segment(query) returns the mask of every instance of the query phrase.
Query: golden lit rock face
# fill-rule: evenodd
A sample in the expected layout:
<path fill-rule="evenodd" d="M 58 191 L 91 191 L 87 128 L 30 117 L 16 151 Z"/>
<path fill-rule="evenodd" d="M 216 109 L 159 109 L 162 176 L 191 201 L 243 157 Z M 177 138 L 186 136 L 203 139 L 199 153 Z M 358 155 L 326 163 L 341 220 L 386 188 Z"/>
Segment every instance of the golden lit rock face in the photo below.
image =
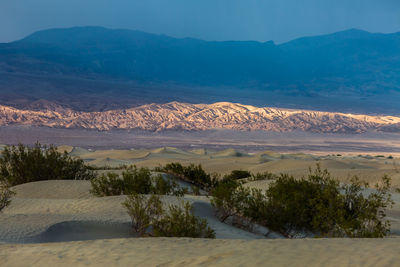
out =
<path fill-rule="evenodd" d="M 260 130 L 282 132 L 296 130 L 324 133 L 362 133 L 372 130 L 400 132 L 400 117 L 388 116 L 375 116 L 301 110 L 273 108 L 262 108 L 234 103 L 222 102 L 211 104 L 191 104 L 175 102 L 164 104 L 149 104 L 129 109 L 115 110 L 100 112 L 80 112 L 57 106 L 52 106 L 39 110 L 22 110 L 5 106 L 0 106 L 0 126 L 16 124 L 62 128 L 75 128 L 94 129 L 104 131 L 115 129 L 137 129 L 153 131 L 160 131 L 169 129 L 186 130 L 230 129 L 234 130 L 253 131 Z"/>

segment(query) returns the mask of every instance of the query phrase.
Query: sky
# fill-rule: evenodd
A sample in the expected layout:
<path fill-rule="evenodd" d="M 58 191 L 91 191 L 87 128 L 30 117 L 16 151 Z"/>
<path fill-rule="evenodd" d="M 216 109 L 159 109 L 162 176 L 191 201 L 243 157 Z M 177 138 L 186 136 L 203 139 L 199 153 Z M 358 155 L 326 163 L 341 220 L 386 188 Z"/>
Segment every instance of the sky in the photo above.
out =
<path fill-rule="evenodd" d="M 43 29 L 78 26 L 102 26 L 110 28 L 118 28 L 138 30 L 153 33 L 169 35 L 175 37 L 190 37 L 208 40 L 248 40 L 267 41 L 272 40 L 279 44 L 299 37 L 325 34 L 353 28 L 376 32 L 390 33 L 400 31 L 400 0 L 0 0 L 0 42 L 8 42 L 20 39 L 36 31 Z"/>

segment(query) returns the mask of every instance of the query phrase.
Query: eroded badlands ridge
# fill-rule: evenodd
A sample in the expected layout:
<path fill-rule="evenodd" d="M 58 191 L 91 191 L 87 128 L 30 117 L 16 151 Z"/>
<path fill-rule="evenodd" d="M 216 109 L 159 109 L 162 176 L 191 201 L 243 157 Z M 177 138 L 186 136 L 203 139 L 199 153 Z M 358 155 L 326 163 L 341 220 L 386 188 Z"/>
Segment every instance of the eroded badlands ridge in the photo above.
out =
<path fill-rule="evenodd" d="M 302 110 L 297 110 L 274 108 L 262 108 L 246 105 L 224 102 L 209 104 L 192 104 L 172 102 L 165 104 L 150 104 L 128 109 L 99 112 L 80 112 L 53 105 L 48 106 L 39 110 L 22 110 L 6 106 L 0 106 L 0 126 L 10 125 L 14 124 L 63 128 L 77 128 L 92 129 L 104 131 L 115 129 L 137 129 L 153 131 L 160 131 L 169 129 L 182 130 L 232 129 L 237 130 L 261 130 L 282 132 L 296 130 L 324 133 L 361 133 L 373 130 L 392 132 L 400 132 L 400 117 L 388 116 L 372 116 Z"/>

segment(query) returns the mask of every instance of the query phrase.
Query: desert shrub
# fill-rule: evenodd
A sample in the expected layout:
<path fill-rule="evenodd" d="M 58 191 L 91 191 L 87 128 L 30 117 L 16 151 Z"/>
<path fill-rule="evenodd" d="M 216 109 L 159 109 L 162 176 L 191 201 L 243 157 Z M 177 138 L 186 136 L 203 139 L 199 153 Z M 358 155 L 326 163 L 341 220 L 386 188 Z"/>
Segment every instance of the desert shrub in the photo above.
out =
<path fill-rule="evenodd" d="M 88 168 L 95 171 L 96 170 L 123 170 L 128 168 L 130 166 L 124 165 L 126 164 L 122 164 L 118 166 L 105 166 L 107 165 L 102 166 L 98 166 L 88 165 Z"/>
<path fill-rule="evenodd" d="M 141 168 L 139 169 L 135 166 L 134 166 L 127 169 L 122 173 L 123 187 L 123 193 L 126 194 L 138 193 L 139 194 L 147 194 L 151 193 L 153 189 L 152 180 L 152 175 L 149 169 L 147 168 Z"/>
<path fill-rule="evenodd" d="M 332 226 L 331 220 L 340 209 L 339 190 L 339 184 L 325 175 L 328 173 L 320 173 L 315 175 L 310 179 L 296 179 L 288 175 L 282 175 L 274 182 L 270 186 L 266 192 L 267 206 L 263 215 L 263 223 L 272 230 L 280 233 L 288 237 L 292 237 L 297 234 L 319 232 L 327 232 Z"/>
<path fill-rule="evenodd" d="M 247 180 L 252 181 L 270 180 L 273 180 L 277 178 L 278 176 L 272 173 L 268 172 L 262 172 L 264 173 L 259 173 L 251 174 L 250 178 Z"/>
<path fill-rule="evenodd" d="M 229 178 L 234 180 L 247 178 L 250 177 L 251 177 L 251 173 L 249 171 L 241 170 L 234 170 L 228 175 L 226 176 L 229 177 Z"/>
<path fill-rule="evenodd" d="M 318 165 L 316 170 L 310 173 L 307 178 L 297 179 L 287 175 L 283 175 L 270 185 L 269 189 L 266 191 L 267 205 L 264 216 L 264 224 L 272 230 L 277 231 L 289 237 L 310 233 L 320 236 L 335 237 L 384 237 L 390 229 L 390 223 L 385 220 L 385 209 L 393 203 L 389 192 L 390 180 L 386 175 L 382 181 L 382 185 L 377 186 L 377 191 L 366 197 L 362 194 L 363 188 L 369 186 L 355 178 L 347 185 L 340 185 L 338 181 L 332 178 L 327 170 L 322 171 Z"/>
<path fill-rule="evenodd" d="M 153 176 L 148 168 L 141 168 L 139 169 L 135 166 L 126 168 L 122 173 L 121 177 L 114 173 L 108 173 L 91 180 L 92 187 L 91 192 L 93 194 L 100 197 L 118 195 L 141 194 L 148 194 L 171 195 L 182 196 L 185 194 L 185 190 L 180 188 L 178 184 L 173 180 L 167 177 L 165 179 L 160 175 Z"/>
<path fill-rule="evenodd" d="M 208 225 L 207 220 L 196 217 L 192 213 L 192 206 L 187 202 L 182 202 L 182 207 L 177 205 L 170 205 L 167 210 L 165 210 L 159 196 L 153 195 L 147 197 L 142 195 L 134 194 L 129 196 L 123 204 L 132 220 L 132 227 L 134 231 L 138 236 L 177 237 L 208 238 L 215 238 L 215 232 Z"/>
<path fill-rule="evenodd" d="M 390 231 L 390 223 L 385 220 L 385 210 L 393 204 L 389 191 L 390 185 L 390 180 L 387 176 L 383 177 L 381 184 L 376 186 L 376 190 L 367 196 L 363 196 L 363 189 L 369 185 L 360 182 L 357 178 L 353 178 L 350 184 L 342 185 L 336 180 L 332 178 L 327 170 L 321 170 L 318 165 L 316 170 L 310 173 L 307 178 L 296 179 L 291 176 L 283 174 L 271 183 L 268 189 L 264 192 L 254 189 L 246 189 L 233 181 L 220 183 L 212 192 L 212 205 L 216 208 L 218 217 L 223 221 L 230 217 L 245 217 L 248 222 L 261 224 L 287 237 L 321 236 L 326 237 L 383 237 Z"/>
<path fill-rule="evenodd" d="M 363 188 L 369 186 L 368 183 L 361 183 L 358 178 L 354 177 L 350 185 L 346 185 L 341 188 L 344 190 L 344 210 L 346 211 L 340 219 L 338 227 L 334 229 L 334 236 L 363 237 L 371 238 L 380 237 L 384 237 L 390 230 L 390 222 L 386 220 L 386 209 L 392 207 L 394 203 L 389 192 L 391 179 L 385 175 L 382 179 L 380 184 L 375 185 L 376 190 L 365 197 L 362 192 Z"/>
<path fill-rule="evenodd" d="M 211 202 L 212 206 L 216 208 L 216 215 L 220 220 L 221 222 L 225 222 L 229 217 L 236 216 L 242 213 L 243 209 L 243 205 L 245 205 L 246 198 L 249 194 L 249 189 L 243 187 L 240 182 L 228 178 L 223 179 L 211 192 L 212 197 Z"/>
<path fill-rule="evenodd" d="M 201 195 L 200 190 L 201 189 L 197 186 L 193 185 L 189 188 L 191 188 L 191 193 L 192 191 L 193 195 L 197 196 Z"/>
<path fill-rule="evenodd" d="M 15 194 L 12 190 L 11 192 L 9 185 L 6 182 L 2 181 L 0 181 L 0 212 L 7 206 L 9 205 L 11 201 L 11 197 Z"/>
<path fill-rule="evenodd" d="M 188 166 L 184 166 L 179 163 L 170 163 L 159 169 L 160 171 L 168 173 L 197 186 L 203 189 L 209 189 L 215 186 L 218 178 L 206 172 L 205 172 L 201 165 L 197 165 L 191 164 Z"/>
<path fill-rule="evenodd" d="M 128 196 L 126 201 L 122 203 L 127 210 L 130 217 L 132 221 L 132 227 L 135 233 L 139 236 L 145 236 L 150 226 L 160 220 L 163 214 L 163 206 L 161 201 L 159 197 L 155 195 L 150 196 L 147 200 L 146 196 L 137 194 L 133 194 Z"/>
<path fill-rule="evenodd" d="M 7 147 L 3 150 L 0 159 L 0 178 L 12 186 L 25 183 L 37 181 L 58 179 L 61 180 L 88 180 L 95 177 L 95 173 L 89 167 L 84 164 L 83 160 L 70 157 L 67 152 L 62 153 L 58 152 L 56 146 L 47 146 L 36 143 L 33 148 L 27 147 L 21 144 L 16 147 L 15 146 Z"/>
<path fill-rule="evenodd" d="M 96 178 L 91 180 L 91 185 L 92 187 L 90 191 L 93 194 L 100 197 L 107 196 L 122 195 L 124 192 L 124 181 L 120 178 L 118 174 L 114 173 L 106 173 Z"/>
<path fill-rule="evenodd" d="M 251 230 L 254 223 L 262 221 L 262 211 L 264 211 L 266 206 L 266 201 L 265 196 L 261 190 L 252 188 L 244 187 L 242 183 L 235 180 L 224 178 L 211 192 L 211 204 L 215 209 L 217 218 L 222 222 L 226 222 L 228 218 L 233 225 L 247 230 Z"/>
<path fill-rule="evenodd" d="M 169 177 L 165 177 L 165 178 L 161 175 L 157 175 L 154 180 L 153 183 L 152 193 L 160 195 L 173 195 L 175 196 L 182 197 L 187 193 L 187 189 L 185 188 L 180 188 L 179 184 L 173 179 Z"/>
<path fill-rule="evenodd" d="M 163 237 L 180 237 L 203 238 L 215 238 L 215 231 L 209 227 L 206 219 L 202 219 L 193 215 L 192 212 L 192 206 L 187 202 L 182 203 L 183 208 L 179 206 L 175 205 L 170 205 L 168 210 L 164 216 L 153 225 L 154 236 Z"/>

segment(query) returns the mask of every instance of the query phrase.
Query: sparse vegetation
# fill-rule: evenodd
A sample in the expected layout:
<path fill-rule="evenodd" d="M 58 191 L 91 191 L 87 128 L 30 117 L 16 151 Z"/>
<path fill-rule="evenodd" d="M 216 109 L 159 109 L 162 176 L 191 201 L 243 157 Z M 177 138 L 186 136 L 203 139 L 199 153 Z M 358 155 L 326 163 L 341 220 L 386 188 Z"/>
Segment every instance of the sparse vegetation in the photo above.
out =
<path fill-rule="evenodd" d="M 240 182 L 232 179 L 224 179 L 211 192 L 212 199 L 211 203 L 216 209 L 216 214 L 221 222 L 225 222 L 229 218 L 235 216 L 240 216 L 243 212 L 243 205 L 245 205 L 246 198 L 248 198 L 250 194 L 250 190 L 242 186 Z"/>
<path fill-rule="evenodd" d="M 88 168 L 95 171 L 102 170 L 123 170 L 128 168 L 129 166 L 122 164 L 123 165 L 115 166 L 98 166 L 88 165 Z"/>
<path fill-rule="evenodd" d="M 230 174 L 225 177 L 235 180 L 247 178 L 251 177 L 252 175 L 249 171 L 241 170 L 232 170 Z"/>
<path fill-rule="evenodd" d="M 2 181 L 0 181 L 0 212 L 7 206 L 9 205 L 11 201 L 11 197 L 15 194 L 12 190 L 11 192 L 9 185 L 6 182 Z"/>
<path fill-rule="evenodd" d="M 197 186 L 193 185 L 189 188 L 191 188 L 191 193 L 192 191 L 193 195 L 197 196 L 201 195 L 200 188 Z"/>
<path fill-rule="evenodd" d="M 67 152 L 62 153 L 58 152 L 56 146 L 43 146 L 39 143 L 37 143 L 32 147 L 28 147 L 21 144 L 17 146 L 8 146 L 2 151 L 0 159 L 0 180 L 4 181 L 8 184 L 12 186 L 25 183 L 37 181 L 58 179 L 61 180 L 89 180 L 95 177 L 95 173 L 89 167 L 84 164 L 83 160 L 69 156 Z"/>
<path fill-rule="evenodd" d="M 154 236 L 163 237 L 180 237 L 203 238 L 215 238 L 215 231 L 209 227 L 206 219 L 202 219 L 193 215 L 192 212 L 192 206 L 187 202 L 182 202 L 181 206 L 175 205 L 170 205 L 165 215 L 159 220 L 155 222 L 153 226 Z"/>
<path fill-rule="evenodd" d="M 215 232 L 208 225 L 207 221 L 204 219 L 200 219 L 192 214 L 192 206 L 187 202 L 182 202 L 181 206 L 175 205 L 170 205 L 167 210 L 164 209 L 159 196 L 153 195 L 147 198 L 146 196 L 135 194 L 129 196 L 123 204 L 127 210 L 132 220 L 132 227 L 134 231 L 138 236 L 177 237 L 208 238 L 215 238 Z"/>
<path fill-rule="evenodd" d="M 148 199 L 143 195 L 136 194 L 132 194 L 128 196 L 126 201 L 121 204 L 126 208 L 128 213 L 131 218 L 133 231 L 139 236 L 142 237 L 146 235 L 149 228 L 151 226 L 155 223 L 160 220 L 163 213 L 163 208 L 162 203 L 159 197 L 155 195 L 150 196 Z"/>
<path fill-rule="evenodd" d="M 210 173 L 205 172 L 201 165 L 197 165 L 191 164 L 188 166 L 184 166 L 179 163 L 169 163 L 163 167 L 157 168 L 157 171 L 164 172 L 172 175 L 182 180 L 190 183 L 202 189 L 209 190 L 215 186 L 218 181 L 217 175 L 208 174 Z"/>
<path fill-rule="evenodd" d="M 91 188 L 91 193 L 99 197 L 117 195 L 142 194 L 149 194 L 170 195 L 183 196 L 186 191 L 180 188 L 175 181 L 167 177 L 165 178 L 161 175 L 153 176 L 148 168 L 142 168 L 138 169 L 136 166 L 132 166 L 123 171 L 121 176 L 114 173 L 107 173 L 91 180 L 92 190 Z"/>
<path fill-rule="evenodd" d="M 251 174 L 249 181 L 254 181 L 269 180 L 273 180 L 277 179 L 278 176 L 272 173 L 268 172 L 265 172 L 261 173 Z"/>
<path fill-rule="evenodd" d="M 307 236 L 336 237 L 384 237 L 390 229 L 390 223 L 385 220 L 385 210 L 393 204 L 389 191 L 390 180 L 387 176 L 383 177 L 381 184 L 376 186 L 376 191 L 365 197 L 362 193 L 363 188 L 369 185 L 361 182 L 355 177 L 349 185 L 342 185 L 330 176 L 329 172 L 317 166 L 316 170 L 310 173 L 306 178 L 296 179 L 291 176 L 283 174 L 270 184 L 269 188 L 264 193 L 260 190 L 244 188 L 240 183 L 236 183 L 232 180 L 218 185 L 212 192 L 212 204 L 216 208 L 218 217 L 223 221 L 230 217 L 235 218 L 246 218 L 245 222 L 258 223 L 289 238 Z"/>

